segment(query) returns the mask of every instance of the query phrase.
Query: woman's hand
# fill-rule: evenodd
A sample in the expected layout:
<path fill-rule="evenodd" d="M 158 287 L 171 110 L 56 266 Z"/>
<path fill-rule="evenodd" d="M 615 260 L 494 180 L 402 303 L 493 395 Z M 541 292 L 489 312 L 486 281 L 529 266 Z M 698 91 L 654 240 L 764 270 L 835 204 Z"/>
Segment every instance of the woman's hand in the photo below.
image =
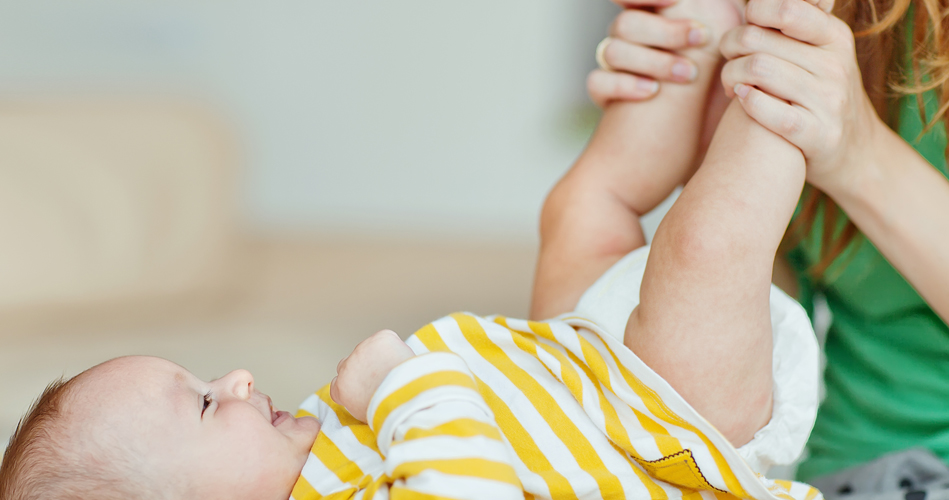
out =
<path fill-rule="evenodd" d="M 709 40 L 709 30 L 697 21 L 689 19 L 671 19 L 645 9 L 661 10 L 674 4 L 676 0 L 614 0 L 624 8 L 609 28 L 609 38 L 603 41 L 598 49 L 598 56 L 611 70 L 599 69 L 592 72 L 586 80 L 591 99 L 602 108 L 611 101 L 638 101 L 651 98 L 659 90 L 659 81 L 685 83 L 695 80 L 698 66 L 691 59 L 675 53 L 675 51 L 706 45 Z"/>
<path fill-rule="evenodd" d="M 729 61 L 722 70 L 722 83 L 731 97 L 737 94 L 744 109 L 756 121 L 800 148 L 807 159 L 807 181 L 831 195 L 835 187 L 847 183 L 854 169 L 871 162 L 866 161 L 884 125 L 877 115 L 865 91 L 856 58 L 853 33 L 843 21 L 827 13 L 831 6 L 825 3 L 814 5 L 803 0 L 749 0 L 746 10 L 747 25 L 737 27 L 726 34 L 720 45 L 723 54 Z"/>
<path fill-rule="evenodd" d="M 604 107 L 611 102 L 634 102 L 650 99 L 659 89 L 660 81 L 688 89 L 686 93 L 697 92 L 702 95 L 701 103 L 682 104 L 699 106 L 700 114 L 697 123 L 701 123 L 698 147 L 690 164 L 694 168 L 701 160 L 729 100 L 722 90 L 716 83 L 723 59 L 718 48 L 719 42 L 725 33 L 742 22 L 743 0 L 613 0 L 626 8 L 616 19 L 610 29 L 610 37 L 600 47 L 600 58 L 609 69 L 596 70 L 588 77 L 588 90 L 596 105 Z M 652 4 L 656 13 L 644 10 Z M 683 123 L 683 131 L 689 128 Z"/>
<path fill-rule="evenodd" d="M 396 333 L 390 330 L 383 330 L 361 342 L 348 357 L 340 361 L 337 367 L 338 376 L 331 381 L 330 394 L 332 399 L 347 409 L 354 418 L 367 423 L 367 410 L 372 397 L 387 375 L 398 365 L 414 356 L 414 352 L 406 345 Z"/>

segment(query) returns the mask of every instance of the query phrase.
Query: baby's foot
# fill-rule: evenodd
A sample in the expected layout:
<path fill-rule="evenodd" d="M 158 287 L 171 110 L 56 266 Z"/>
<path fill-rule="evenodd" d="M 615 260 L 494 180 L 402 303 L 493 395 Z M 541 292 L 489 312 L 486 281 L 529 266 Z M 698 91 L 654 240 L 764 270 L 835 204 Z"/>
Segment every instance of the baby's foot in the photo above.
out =
<path fill-rule="evenodd" d="M 722 59 L 718 46 L 723 35 L 729 30 L 741 24 L 743 19 L 745 0 L 678 0 L 672 6 L 662 9 L 659 13 L 664 16 L 675 19 L 690 19 L 700 23 L 706 27 L 706 43 L 700 47 L 684 50 L 682 54 L 690 58 L 699 65 L 699 69 L 713 69 Z"/>
<path fill-rule="evenodd" d="M 661 15 L 676 19 L 682 18 L 697 21 L 706 27 L 707 42 L 702 46 L 681 51 L 681 54 L 691 59 L 696 65 L 700 75 L 705 76 L 701 80 L 701 84 L 693 87 L 692 91 L 704 94 L 704 110 L 697 154 L 695 160 L 697 165 L 701 163 L 723 113 L 730 101 L 719 82 L 721 68 L 725 61 L 719 50 L 719 43 L 725 33 L 743 23 L 746 0 L 678 0 L 675 4 L 660 11 Z"/>

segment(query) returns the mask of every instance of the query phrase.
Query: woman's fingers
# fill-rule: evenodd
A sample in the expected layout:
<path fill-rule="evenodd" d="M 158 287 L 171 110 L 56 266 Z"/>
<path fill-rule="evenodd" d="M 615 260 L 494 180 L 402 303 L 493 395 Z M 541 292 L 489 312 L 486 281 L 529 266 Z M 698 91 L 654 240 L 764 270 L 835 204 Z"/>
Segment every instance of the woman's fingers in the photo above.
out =
<path fill-rule="evenodd" d="M 752 85 L 776 97 L 793 103 L 810 110 L 812 106 L 813 89 L 817 89 L 817 82 L 813 75 L 797 66 L 777 57 L 762 53 L 758 53 L 733 59 L 724 65 L 721 75 L 723 86 L 731 96 L 736 84 Z"/>
<path fill-rule="evenodd" d="M 819 8 L 824 12 L 830 14 L 833 10 L 835 4 L 835 0 L 807 0 L 811 3 Z"/>
<path fill-rule="evenodd" d="M 613 0 L 614 3 L 624 8 L 631 8 L 654 7 L 661 8 L 670 6 L 678 0 Z"/>
<path fill-rule="evenodd" d="M 653 12 L 642 10 L 643 5 L 664 5 L 660 3 L 638 3 L 652 0 L 615 0 L 628 9 L 621 12 L 611 26 L 609 35 L 597 48 L 596 57 L 601 69 L 590 74 L 587 81 L 588 91 L 592 99 L 597 105 L 602 106 L 611 101 L 638 101 L 650 98 L 658 92 L 660 81 L 687 83 L 693 81 L 697 75 L 697 66 L 690 60 L 672 52 L 679 50 L 708 44 L 709 30 L 699 23 L 686 19 L 668 19 Z"/>
<path fill-rule="evenodd" d="M 809 130 L 813 130 L 813 116 L 809 113 L 802 109 L 765 93 L 758 89 L 744 84 L 738 84 L 731 90 L 739 99 L 740 103 L 745 111 L 750 117 L 769 130 L 781 136 L 795 145 L 805 142 L 805 137 Z"/>
<path fill-rule="evenodd" d="M 591 98 L 597 106 L 602 108 L 611 101 L 641 101 L 653 97 L 658 91 L 659 85 L 656 80 L 636 76 L 626 73 L 595 70 L 588 75 L 587 86 Z"/>
<path fill-rule="evenodd" d="M 670 50 L 675 50 L 704 45 L 709 39 L 709 30 L 699 23 L 685 19 L 668 19 L 654 13 L 635 9 L 627 9 L 619 14 L 610 27 L 610 36 L 630 43 Z"/>
<path fill-rule="evenodd" d="M 838 39 L 841 35 L 840 21 L 817 6 L 802 0 L 748 0 L 745 12 L 747 22 L 761 27 L 779 30 L 788 36 L 806 43 L 818 46 L 828 45 Z"/>
<path fill-rule="evenodd" d="M 806 2 L 819 8 L 823 11 L 829 14 L 832 12 L 835 1 L 833 0 L 805 0 Z"/>
<path fill-rule="evenodd" d="M 604 41 L 605 45 L 602 50 L 602 59 L 609 69 L 647 77 L 662 81 L 671 81 L 681 83 L 691 82 L 697 75 L 697 67 L 693 62 L 686 58 L 664 51 L 626 42 L 618 39 L 609 38 Z"/>
<path fill-rule="evenodd" d="M 724 57 L 729 60 L 757 53 L 766 53 L 785 60 L 800 67 L 813 74 L 818 72 L 819 68 L 818 61 L 821 49 L 795 40 L 775 30 L 752 25 L 742 25 L 726 32 L 719 45 L 719 49 Z"/>

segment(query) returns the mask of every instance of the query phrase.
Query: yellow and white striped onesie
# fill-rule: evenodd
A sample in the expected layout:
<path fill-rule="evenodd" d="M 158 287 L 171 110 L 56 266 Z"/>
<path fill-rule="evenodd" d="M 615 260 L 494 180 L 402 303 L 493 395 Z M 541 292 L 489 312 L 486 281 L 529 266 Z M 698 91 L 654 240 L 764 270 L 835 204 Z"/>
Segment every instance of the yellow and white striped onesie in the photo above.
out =
<path fill-rule="evenodd" d="M 775 357 L 775 408 L 771 423 L 740 451 L 735 449 L 680 396 L 617 339 L 592 320 L 569 314 L 552 321 L 536 322 L 458 313 L 435 321 L 415 333 L 407 342 L 419 356 L 400 365 L 388 376 L 369 404 L 368 425 L 356 420 L 330 398 L 328 385 L 304 402 L 298 414 L 316 416 L 323 425 L 292 495 L 293 500 L 325 498 L 418 498 L 503 499 L 507 498 L 702 499 L 748 498 L 794 500 L 819 500 L 820 492 L 804 484 L 769 480 L 753 469 L 782 454 L 780 434 L 794 434 L 793 455 L 800 449 L 814 419 L 809 409 L 803 413 L 788 405 L 796 396 L 784 386 L 811 375 L 799 373 L 798 365 Z M 789 329 L 778 322 L 775 329 L 776 350 L 780 346 L 779 335 Z"/>

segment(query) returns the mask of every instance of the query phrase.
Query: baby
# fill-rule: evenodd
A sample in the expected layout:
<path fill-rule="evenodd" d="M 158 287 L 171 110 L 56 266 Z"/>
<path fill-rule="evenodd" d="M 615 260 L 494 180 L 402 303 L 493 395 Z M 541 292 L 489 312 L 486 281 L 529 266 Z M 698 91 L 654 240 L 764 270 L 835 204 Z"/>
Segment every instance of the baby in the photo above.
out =
<path fill-rule="evenodd" d="M 773 464 L 791 461 L 802 447 L 816 411 L 816 346 L 804 310 L 770 286 L 771 264 L 804 182 L 804 160 L 799 150 L 753 122 L 736 102 L 726 111 L 704 160 L 661 225 L 650 249 L 645 246 L 637 218 L 691 173 L 691 166 L 676 160 L 686 148 L 697 148 L 699 130 L 682 130 L 702 108 L 714 68 L 707 63 L 694 84 L 667 87 L 651 102 L 611 106 L 587 151 L 547 198 L 541 226 L 542 240 L 532 311 L 542 322 L 454 314 L 422 328 L 405 343 L 388 330 L 374 334 L 338 365 L 338 378 L 305 401 L 296 416 L 275 409 L 248 372 L 239 369 L 208 383 L 169 361 L 148 357 L 119 357 L 48 388 L 18 426 L 0 466 L 0 500 L 79 498 L 211 499 L 420 498 L 739 498 L 812 500 L 820 494 L 804 484 L 766 480 L 760 473 Z"/>

